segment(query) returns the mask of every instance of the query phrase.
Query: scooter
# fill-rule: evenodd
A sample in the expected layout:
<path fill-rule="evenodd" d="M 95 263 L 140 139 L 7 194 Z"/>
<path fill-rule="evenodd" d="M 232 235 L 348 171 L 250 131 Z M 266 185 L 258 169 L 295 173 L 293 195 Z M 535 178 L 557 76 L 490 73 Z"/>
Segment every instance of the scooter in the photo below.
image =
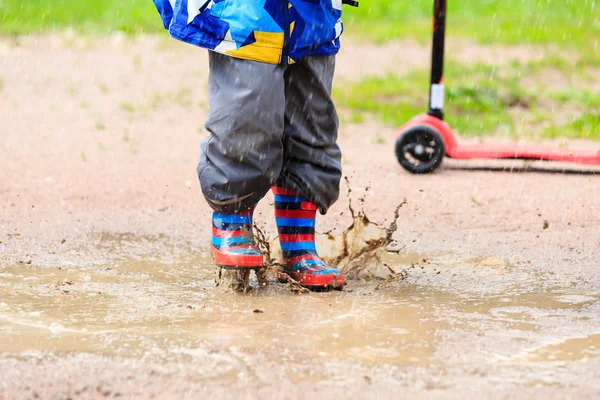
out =
<path fill-rule="evenodd" d="M 440 166 L 444 157 L 463 160 L 470 159 L 512 159 L 557 161 L 591 165 L 600 165 L 600 151 L 577 151 L 561 148 L 555 148 L 529 144 L 491 145 L 487 144 L 459 145 L 451 128 L 444 120 L 444 92 L 443 73 L 447 0 L 434 0 L 433 42 L 432 49 L 431 81 L 429 97 L 429 112 L 414 117 L 400 128 L 395 145 L 396 156 L 401 166 L 411 173 L 418 174 L 430 173 Z"/>

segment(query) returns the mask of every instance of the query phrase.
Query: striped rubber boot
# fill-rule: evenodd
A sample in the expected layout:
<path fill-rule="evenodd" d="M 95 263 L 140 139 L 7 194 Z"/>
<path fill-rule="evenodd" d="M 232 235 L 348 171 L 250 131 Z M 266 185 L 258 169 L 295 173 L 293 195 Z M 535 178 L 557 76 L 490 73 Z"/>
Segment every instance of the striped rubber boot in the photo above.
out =
<path fill-rule="evenodd" d="M 219 267 L 232 269 L 237 268 L 255 268 L 263 266 L 263 257 L 261 252 L 255 242 L 252 231 L 252 222 L 253 208 L 239 213 L 228 214 L 213 212 L 212 219 L 212 237 L 210 249 L 215 262 Z"/>
<path fill-rule="evenodd" d="M 309 288 L 341 288 L 345 283 L 344 277 L 339 270 L 327 267 L 317 254 L 315 243 L 315 221 L 317 206 L 296 192 L 273 186 L 272 190 L 275 196 L 275 213 L 281 247 L 284 260 L 284 271 L 301 284 Z"/>

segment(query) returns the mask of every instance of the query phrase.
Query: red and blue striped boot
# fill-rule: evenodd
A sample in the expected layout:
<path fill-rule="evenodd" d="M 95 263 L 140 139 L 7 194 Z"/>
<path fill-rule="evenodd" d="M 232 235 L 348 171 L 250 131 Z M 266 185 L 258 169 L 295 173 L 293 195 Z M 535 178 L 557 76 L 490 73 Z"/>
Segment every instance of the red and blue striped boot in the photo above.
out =
<path fill-rule="evenodd" d="M 252 231 L 252 222 L 253 208 L 242 212 L 230 214 L 221 213 L 214 211 L 212 217 L 212 237 L 210 249 L 215 262 L 218 266 L 226 269 L 249 268 L 257 268 L 263 266 L 263 256 L 254 239 Z"/>
<path fill-rule="evenodd" d="M 303 286 L 312 289 L 342 288 L 345 283 L 345 278 L 339 270 L 329 267 L 321 260 L 316 251 L 315 240 L 315 221 L 317 206 L 296 192 L 273 186 L 272 190 L 275 196 L 275 215 L 284 262 L 284 271 Z"/>

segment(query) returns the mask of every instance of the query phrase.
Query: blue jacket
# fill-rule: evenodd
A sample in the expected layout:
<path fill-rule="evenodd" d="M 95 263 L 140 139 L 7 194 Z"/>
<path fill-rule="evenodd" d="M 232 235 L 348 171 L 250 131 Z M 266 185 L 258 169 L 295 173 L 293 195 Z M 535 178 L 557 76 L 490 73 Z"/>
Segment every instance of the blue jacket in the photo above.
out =
<path fill-rule="evenodd" d="M 292 63 L 301 57 L 311 55 L 333 55 L 337 53 L 340 46 L 339 38 L 343 31 L 343 25 L 341 20 L 342 4 L 347 0 L 153 0 L 162 17 L 164 25 L 173 37 L 200 47 L 239 58 L 275 64 Z"/>

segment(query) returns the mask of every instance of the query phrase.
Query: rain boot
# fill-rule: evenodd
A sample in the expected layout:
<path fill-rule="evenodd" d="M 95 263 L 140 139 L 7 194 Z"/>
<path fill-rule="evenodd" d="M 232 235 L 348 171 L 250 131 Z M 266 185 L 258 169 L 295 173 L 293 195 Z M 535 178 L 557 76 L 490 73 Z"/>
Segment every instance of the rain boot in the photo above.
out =
<path fill-rule="evenodd" d="M 279 187 L 273 187 L 272 190 L 275 196 L 275 215 L 283 257 L 284 271 L 303 286 L 312 289 L 342 288 L 345 283 L 345 279 L 342 273 L 337 269 L 328 267 L 320 258 L 317 253 L 315 243 L 315 221 L 317 206 L 299 194 L 295 192 Z"/>
<path fill-rule="evenodd" d="M 215 262 L 218 266 L 226 269 L 249 268 L 257 268 L 263 266 L 263 256 L 254 239 L 252 231 L 252 218 L 254 209 L 250 209 L 237 213 L 229 214 L 221 213 L 214 211 L 212 217 L 212 237 L 210 249 Z"/>

